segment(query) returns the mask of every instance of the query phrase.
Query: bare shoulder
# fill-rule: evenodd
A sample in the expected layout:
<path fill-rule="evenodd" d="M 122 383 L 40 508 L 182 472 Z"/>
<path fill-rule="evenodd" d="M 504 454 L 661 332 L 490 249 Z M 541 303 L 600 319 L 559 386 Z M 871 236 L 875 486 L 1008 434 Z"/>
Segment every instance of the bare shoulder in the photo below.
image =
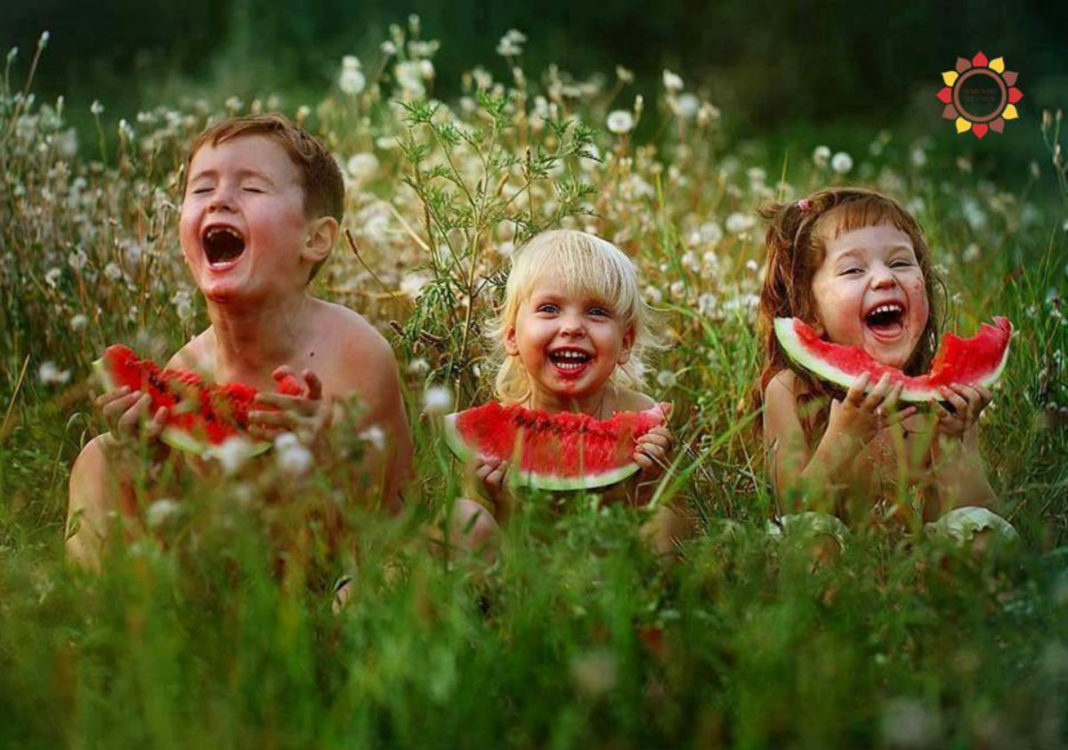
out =
<path fill-rule="evenodd" d="M 382 334 L 360 314 L 341 305 L 316 300 L 317 349 L 321 352 L 317 366 L 327 377 L 323 380 L 327 390 L 339 395 L 355 393 L 369 403 L 391 395 L 398 387 L 397 363 L 392 347 Z"/>
<path fill-rule="evenodd" d="M 165 367 L 192 370 L 202 374 L 210 376 L 214 373 L 215 351 L 213 329 L 209 327 L 185 344 L 168 361 Z"/>
<path fill-rule="evenodd" d="M 651 408 L 657 404 L 655 400 L 649 396 L 640 392 L 623 388 L 617 388 L 616 395 L 616 411 L 643 411 Z"/>
<path fill-rule="evenodd" d="M 769 382 L 764 391 L 764 399 L 766 404 L 770 398 L 788 396 L 794 399 L 806 393 L 807 387 L 802 379 L 798 378 L 796 374 L 792 369 L 786 368 L 778 372 Z"/>
<path fill-rule="evenodd" d="M 345 306 L 316 299 L 318 328 L 322 336 L 346 363 L 374 366 L 385 363 L 394 363 L 395 359 L 392 348 L 383 335 L 359 313 Z"/>

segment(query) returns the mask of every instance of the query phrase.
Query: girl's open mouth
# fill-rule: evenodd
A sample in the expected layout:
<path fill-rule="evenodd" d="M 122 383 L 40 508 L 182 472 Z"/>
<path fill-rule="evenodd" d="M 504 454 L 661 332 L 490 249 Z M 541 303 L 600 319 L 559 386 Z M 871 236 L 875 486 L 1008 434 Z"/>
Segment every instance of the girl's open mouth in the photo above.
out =
<path fill-rule="evenodd" d="M 223 225 L 216 225 L 205 228 L 202 237 L 202 243 L 209 266 L 215 269 L 224 269 L 233 266 L 246 249 L 246 241 L 239 231 L 232 227 Z"/>
<path fill-rule="evenodd" d="M 593 358 L 589 353 L 575 349 L 559 349 L 549 353 L 549 360 L 557 370 L 566 375 L 575 375 L 582 372 Z"/>
<path fill-rule="evenodd" d="M 904 329 L 905 308 L 901 303 L 891 302 L 878 305 L 864 316 L 865 325 L 879 338 L 893 338 L 899 335 Z"/>

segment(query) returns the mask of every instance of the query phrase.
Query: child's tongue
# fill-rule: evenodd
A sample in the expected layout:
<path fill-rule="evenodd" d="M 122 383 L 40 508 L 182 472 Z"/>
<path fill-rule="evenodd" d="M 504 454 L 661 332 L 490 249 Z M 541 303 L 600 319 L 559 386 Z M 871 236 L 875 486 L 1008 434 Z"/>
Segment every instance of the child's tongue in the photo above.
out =
<path fill-rule="evenodd" d="M 901 333 L 903 329 L 903 325 L 900 320 L 895 320 L 891 321 L 887 321 L 869 322 L 867 327 L 880 337 L 894 337 Z"/>

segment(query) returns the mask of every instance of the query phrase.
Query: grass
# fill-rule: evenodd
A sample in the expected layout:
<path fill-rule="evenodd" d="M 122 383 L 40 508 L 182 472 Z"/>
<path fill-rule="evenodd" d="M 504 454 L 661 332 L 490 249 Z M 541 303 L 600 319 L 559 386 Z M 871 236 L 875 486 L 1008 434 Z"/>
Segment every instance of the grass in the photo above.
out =
<path fill-rule="evenodd" d="M 1048 163 L 1016 190 L 973 176 L 966 156 L 926 142 L 883 142 L 880 154 L 854 153 L 853 171 L 841 176 L 807 158 L 820 139 L 793 144 L 789 163 L 771 145 L 733 142 L 714 116 L 676 117 L 679 93 L 643 105 L 662 122 L 652 143 L 594 131 L 625 96 L 556 74 L 499 82 L 433 113 L 399 63 L 419 61 L 394 59 L 358 96 L 330 90 L 306 120 L 347 165 L 355 154 L 373 154 L 349 171 L 347 222 L 360 258 L 340 247 L 317 281 L 319 293 L 360 310 L 390 335 L 401 363 L 419 459 L 406 515 L 383 519 L 344 478 L 345 457 L 362 448 L 351 436 L 337 460 L 306 480 L 288 479 L 269 461 L 231 477 L 170 477 L 161 492 L 179 501 L 147 537 L 113 549 L 101 577 L 85 576 L 63 564 L 63 531 L 69 463 L 100 426 L 82 386 L 102 348 L 119 340 L 161 360 L 206 323 L 182 264 L 176 236 L 177 178 L 186 145 L 209 119 L 254 103 L 157 110 L 128 118 L 134 129 L 97 149 L 98 133 L 78 131 L 79 151 L 71 152 L 64 115 L 56 104 L 26 100 L 9 69 L 0 103 L 0 288 L 0 747 L 578 746 L 785 747 L 1065 746 L 1068 742 L 1068 441 L 1066 435 L 1064 207 Z M 948 279 L 948 330 L 969 331 L 993 313 L 1008 315 L 1021 331 L 982 436 L 991 477 L 1024 541 L 1018 548 L 980 557 L 900 534 L 858 531 L 840 561 L 816 565 L 806 544 L 771 541 L 763 530 L 770 503 L 744 401 L 760 360 L 750 321 L 762 250 L 753 209 L 776 194 L 790 199 L 830 183 L 864 182 L 913 202 Z M 702 520 L 702 534 L 682 546 L 679 565 L 656 561 L 636 538 L 642 512 L 575 500 L 563 514 L 529 502 L 507 528 L 500 562 L 492 568 L 429 553 L 421 529 L 457 492 L 457 474 L 421 401 L 427 384 L 448 384 L 463 406 L 488 398 L 493 364 L 481 327 L 497 301 L 508 248 L 546 225 L 588 226 L 635 254 L 649 298 L 663 311 L 667 348 L 658 354 L 648 382 L 654 397 L 675 402 L 679 437 L 691 448 L 664 494 L 680 493 Z M 339 617 L 330 610 L 329 584 L 353 560 L 326 550 L 316 508 L 345 507 L 360 565 L 357 596 Z M 501 184 L 500 202 L 477 187 Z M 1054 142 L 1059 119 L 1042 132 Z"/>

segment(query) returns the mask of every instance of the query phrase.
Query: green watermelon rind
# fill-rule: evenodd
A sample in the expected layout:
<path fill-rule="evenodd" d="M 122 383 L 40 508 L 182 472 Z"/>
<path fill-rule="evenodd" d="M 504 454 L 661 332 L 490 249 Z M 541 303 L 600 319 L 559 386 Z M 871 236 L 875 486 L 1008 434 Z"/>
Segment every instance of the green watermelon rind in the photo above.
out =
<path fill-rule="evenodd" d="M 537 490 L 554 491 L 573 491 L 597 489 L 615 484 L 628 478 L 640 470 L 640 466 L 633 462 L 624 466 L 596 473 L 587 473 L 580 477 L 561 477 L 551 474 L 529 471 L 515 471 L 511 480 L 516 482 L 518 486 Z M 444 415 L 444 434 L 446 442 L 451 451 L 464 463 L 474 462 L 481 454 L 465 441 L 456 423 L 461 412 Z"/>
<path fill-rule="evenodd" d="M 186 430 L 173 426 L 165 426 L 160 435 L 160 439 L 168 446 L 182 452 L 202 457 L 206 455 L 214 446 L 208 441 L 197 438 Z M 93 370 L 106 390 L 114 390 L 118 385 L 110 374 L 103 357 L 92 362 Z M 263 441 L 251 441 L 249 456 L 255 456 L 260 455 L 271 448 L 271 443 Z"/>
<path fill-rule="evenodd" d="M 851 387 L 856 381 L 858 376 L 847 373 L 821 357 L 815 356 L 800 338 L 794 324 L 797 318 L 787 317 L 780 317 L 774 319 L 774 328 L 777 339 L 789 358 L 798 365 L 825 380 L 846 388 Z M 899 400 L 909 402 L 927 402 L 933 400 L 941 400 L 941 395 L 936 388 L 921 388 L 907 387 L 902 390 Z M 991 386 L 999 379 L 1007 364 L 1010 343 L 1006 343 L 1001 359 L 997 367 L 977 381 L 972 381 L 971 385 Z M 1012 330 L 1011 323 L 1006 320 L 1009 327 L 1010 337 Z M 875 386 L 874 381 L 868 386 Z"/>

